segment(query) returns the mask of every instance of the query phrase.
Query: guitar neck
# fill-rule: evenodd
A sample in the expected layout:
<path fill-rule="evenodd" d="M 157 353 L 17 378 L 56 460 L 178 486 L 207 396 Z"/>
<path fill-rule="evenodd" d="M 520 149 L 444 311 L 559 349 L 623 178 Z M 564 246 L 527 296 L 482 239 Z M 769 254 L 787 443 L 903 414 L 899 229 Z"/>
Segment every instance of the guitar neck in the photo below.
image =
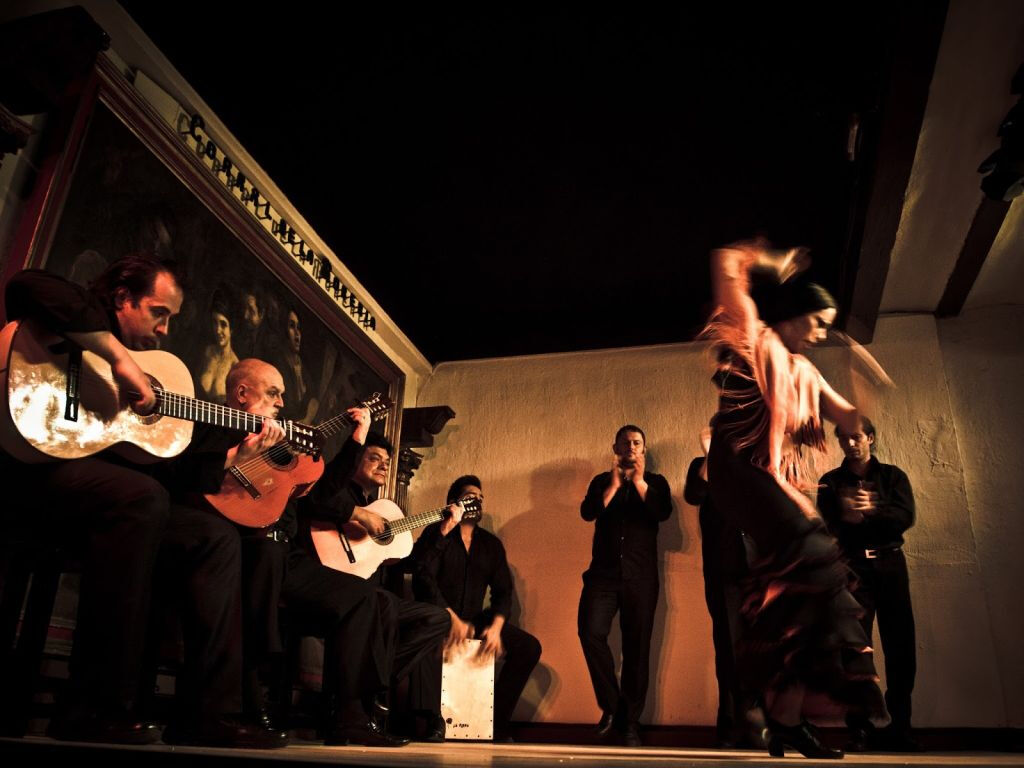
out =
<path fill-rule="evenodd" d="M 198 400 L 194 398 L 167 391 L 160 391 L 156 412 L 170 417 L 228 428 L 252 433 L 256 433 L 262 430 L 265 417 L 225 406 Z M 285 431 L 286 439 L 290 439 L 293 426 L 291 421 L 280 421 Z"/>
<path fill-rule="evenodd" d="M 447 506 L 412 516 L 402 518 L 388 523 L 388 527 L 391 533 L 395 534 L 410 531 L 444 519 Z"/>
<path fill-rule="evenodd" d="M 324 435 L 328 437 L 332 436 L 344 428 L 353 426 L 356 422 L 346 413 L 342 413 L 316 426 Z"/>

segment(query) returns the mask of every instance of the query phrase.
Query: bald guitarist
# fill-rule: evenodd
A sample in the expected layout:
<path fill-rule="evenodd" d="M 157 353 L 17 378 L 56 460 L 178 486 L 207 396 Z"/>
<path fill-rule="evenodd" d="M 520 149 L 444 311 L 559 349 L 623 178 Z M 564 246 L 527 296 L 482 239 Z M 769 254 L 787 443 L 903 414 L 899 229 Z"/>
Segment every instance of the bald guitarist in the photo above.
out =
<path fill-rule="evenodd" d="M 294 503 L 289 503 L 278 521 L 264 528 L 235 527 L 242 546 L 244 638 L 245 704 L 248 715 L 274 730 L 263 696 L 258 671 L 272 654 L 284 652 L 279 630 L 278 606 L 283 600 L 290 620 L 299 624 L 305 632 L 325 638 L 323 687 L 334 707 L 324 740 L 331 745 L 401 746 L 407 741 L 388 734 L 384 720 L 365 708 L 387 684 L 390 670 L 378 603 L 373 586 L 361 579 L 322 566 L 296 543 L 297 524 Z M 176 477 L 169 484 L 197 504 L 196 495 L 217 493 L 231 467 L 244 467 L 273 446 L 284 436 L 279 428 L 269 427 L 263 435 L 221 431 L 201 434 L 199 427 L 191 448 L 173 464 Z M 270 420 L 277 419 L 288 395 L 281 373 L 273 366 L 256 358 L 237 362 L 226 375 L 226 406 Z M 370 418 L 368 410 L 352 408 L 348 412 L 358 432 L 369 429 Z"/>
<path fill-rule="evenodd" d="M 26 523 L 36 527 L 40 537 L 53 541 L 55 531 L 80 555 L 82 570 L 79 604 L 68 687 L 48 732 L 57 739 L 144 744 L 161 738 L 156 726 L 137 717 L 142 662 L 154 572 L 159 571 L 159 581 L 186 597 L 186 665 L 178 681 L 178 711 L 197 717 L 206 742 L 220 746 L 283 747 L 282 737 L 249 727 L 229 717 L 240 709 L 241 658 L 237 623 L 240 549 L 232 530 L 214 517 L 194 510 L 171 511 L 167 492 L 147 471 L 107 453 L 46 464 L 24 464 L 0 454 L 5 477 L 18 477 L 19 512 L 34 514 Z M 128 352 L 157 349 L 182 306 L 184 295 L 176 265 L 140 254 L 119 259 L 100 275 L 89 290 L 40 270 L 24 270 L 9 281 L 5 296 L 8 319 L 31 322 L 66 341 L 69 349 L 84 349 L 109 362 L 113 376 L 139 413 L 148 413 L 157 402 L 148 379 Z"/>

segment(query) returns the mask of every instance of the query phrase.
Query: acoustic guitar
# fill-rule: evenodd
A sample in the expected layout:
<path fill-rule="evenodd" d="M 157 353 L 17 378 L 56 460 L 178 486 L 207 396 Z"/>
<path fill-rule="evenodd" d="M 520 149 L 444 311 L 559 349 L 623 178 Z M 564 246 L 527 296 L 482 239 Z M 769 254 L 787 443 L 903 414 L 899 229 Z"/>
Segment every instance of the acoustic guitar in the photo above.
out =
<path fill-rule="evenodd" d="M 155 410 L 146 415 L 137 414 L 127 402 L 134 393 L 121 392 L 107 361 L 26 320 L 10 322 L 0 332 L 0 399 L 0 446 L 14 457 L 29 464 L 86 457 L 110 448 L 134 463 L 149 463 L 179 455 L 191 441 L 194 421 L 250 432 L 260 432 L 264 417 L 195 399 L 191 375 L 182 361 L 166 351 L 133 351 L 129 353 L 148 377 L 157 399 Z M 323 443 L 315 428 L 294 421 L 280 421 L 289 445 L 296 451 L 312 454 L 319 452 Z"/>
<path fill-rule="evenodd" d="M 289 442 L 284 441 L 239 464 L 227 469 L 219 492 L 204 495 L 210 506 L 235 523 L 249 527 L 263 527 L 273 524 L 281 517 L 289 500 L 306 495 L 324 471 L 324 463 L 319 453 L 312 455 L 293 449 Z M 357 404 L 370 410 L 372 421 L 383 419 L 394 403 L 379 393 L 374 393 L 371 397 Z M 324 440 L 355 423 L 346 412 L 314 427 Z"/>
<path fill-rule="evenodd" d="M 412 531 L 431 523 L 443 520 L 448 514 L 448 505 L 409 517 L 392 501 L 381 499 L 370 503 L 366 508 L 376 513 L 388 521 L 383 534 L 371 535 L 363 526 L 356 522 L 345 523 L 340 530 L 333 525 L 311 525 L 311 535 L 314 547 L 323 565 L 367 579 L 386 561 L 401 559 L 411 554 L 413 546 Z M 479 519 L 481 515 L 481 501 L 474 499 L 457 502 L 463 511 L 463 520 Z"/>

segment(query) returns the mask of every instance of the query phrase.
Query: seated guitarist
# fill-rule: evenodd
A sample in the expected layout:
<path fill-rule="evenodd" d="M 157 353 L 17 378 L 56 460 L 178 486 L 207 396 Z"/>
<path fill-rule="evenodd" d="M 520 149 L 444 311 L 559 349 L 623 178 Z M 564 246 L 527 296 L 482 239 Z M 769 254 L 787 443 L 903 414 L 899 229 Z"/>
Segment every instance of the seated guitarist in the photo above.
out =
<path fill-rule="evenodd" d="M 358 522 L 372 535 L 384 532 L 386 521 L 367 507 L 386 481 L 393 447 L 388 440 L 378 433 L 368 431 L 369 416 L 367 411 L 361 415 L 359 423 L 334 460 L 327 467 L 322 478 L 307 496 L 300 499 L 299 510 L 303 526 L 307 528 L 311 522 L 332 524 L 339 527 L 350 520 Z M 448 613 L 437 606 L 402 598 L 383 586 L 389 581 L 386 567 L 381 567 L 368 582 L 376 586 L 384 624 L 392 672 L 392 684 L 405 678 L 422 659 L 439 649 L 450 631 L 451 623 Z M 427 720 L 427 738 L 443 728 L 439 701 L 413 707 Z"/>
<path fill-rule="evenodd" d="M 288 504 L 279 522 L 266 528 L 237 527 L 242 547 L 246 708 L 269 728 L 274 728 L 264 706 L 258 671 L 275 653 L 283 652 L 278 620 L 278 605 L 283 601 L 292 624 L 325 639 L 323 682 L 325 697 L 332 702 L 332 720 L 326 724 L 326 744 L 335 745 L 402 746 L 408 741 L 388 734 L 380 718 L 368 717 L 363 704 L 387 687 L 389 668 L 379 609 L 373 586 L 362 579 L 324 567 L 296 543 L 295 502 Z M 197 479 L 193 491 L 212 494 L 219 490 L 226 468 L 244 463 L 270 447 L 283 436 L 279 427 L 269 442 L 264 436 L 222 431 L 219 439 L 208 440 L 174 463 L 180 477 Z M 287 396 L 281 373 L 267 362 L 250 358 L 234 364 L 226 378 L 226 405 L 232 408 L 276 420 Z M 350 409 L 359 429 L 367 429 L 370 421 L 368 410 Z"/>
<path fill-rule="evenodd" d="M 186 634 L 186 665 L 178 681 L 178 708 L 199 714 L 219 746 L 275 747 L 285 744 L 279 737 L 255 732 L 224 717 L 240 709 L 241 655 L 232 619 L 238 617 L 239 547 L 234 533 L 204 512 L 170 511 L 168 494 L 148 469 L 105 453 L 56 463 L 24 465 L 0 453 L 6 476 L 23 479 L 16 491 L 22 510 L 32 510 L 40 539 L 52 539 L 52 531 L 62 531 L 82 561 L 80 597 L 66 693 L 61 699 L 48 733 L 57 739 L 138 744 L 159 740 L 160 731 L 137 715 L 151 593 L 155 573 L 159 584 L 170 584 L 189 606 L 189 630 Z M 6 309 L 10 320 L 29 320 L 110 362 L 114 378 L 124 391 L 138 393 L 132 408 L 146 414 L 157 402 L 147 378 L 128 352 L 156 349 L 183 304 L 183 290 L 175 264 L 136 254 L 116 261 L 95 280 L 90 290 L 40 270 L 26 270 L 13 277 L 6 289 Z"/>
<path fill-rule="evenodd" d="M 483 642 L 481 653 L 504 657 L 504 662 L 495 685 L 494 716 L 494 741 L 510 741 L 510 723 L 514 708 L 541 654 L 541 645 L 533 635 L 508 622 L 514 587 L 504 548 L 500 540 L 487 530 L 478 527 L 478 517 L 463 519 L 457 510 L 443 522 L 428 526 L 416 543 L 412 557 L 414 564 L 413 588 L 417 598 L 445 608 L 452 617 L 452 629 L 447 641 L 448 645 L 479 637 Z M 412 679 L 422 689 L 421 697 L 439 700 L 441 692 L 441 667 L 439 659 L 424 661 Z M 448 491 L 447 503 L 474 500 L 483 502 L 481 482 L 475 475 L 465 475 L 455 480 Z M 484 597 L 489 588 L 491 593 L 490 607 L 484 610 Z"/>

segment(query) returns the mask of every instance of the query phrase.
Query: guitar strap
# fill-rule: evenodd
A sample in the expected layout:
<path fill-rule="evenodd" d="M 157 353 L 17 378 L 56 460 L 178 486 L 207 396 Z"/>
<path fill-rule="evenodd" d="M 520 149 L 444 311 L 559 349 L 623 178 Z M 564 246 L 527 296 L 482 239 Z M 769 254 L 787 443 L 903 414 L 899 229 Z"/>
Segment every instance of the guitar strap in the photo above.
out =
<path fill-rule="evenodd" d="M 339 528 L 338 533 L 344 550 L 350 564 L 355 564 L 356 560 L 351 544 L 343 529 Z"/>
<path fill-rule="evenodd" d="M 68 354 L 66 374 L 66 402 L 64 418 L 75 423 L 78 419 L 80 394 L 80 384 L 82 360 L 82 348 L 68 341 L 64 340 L 48 347 L 52 354 Z"/>

